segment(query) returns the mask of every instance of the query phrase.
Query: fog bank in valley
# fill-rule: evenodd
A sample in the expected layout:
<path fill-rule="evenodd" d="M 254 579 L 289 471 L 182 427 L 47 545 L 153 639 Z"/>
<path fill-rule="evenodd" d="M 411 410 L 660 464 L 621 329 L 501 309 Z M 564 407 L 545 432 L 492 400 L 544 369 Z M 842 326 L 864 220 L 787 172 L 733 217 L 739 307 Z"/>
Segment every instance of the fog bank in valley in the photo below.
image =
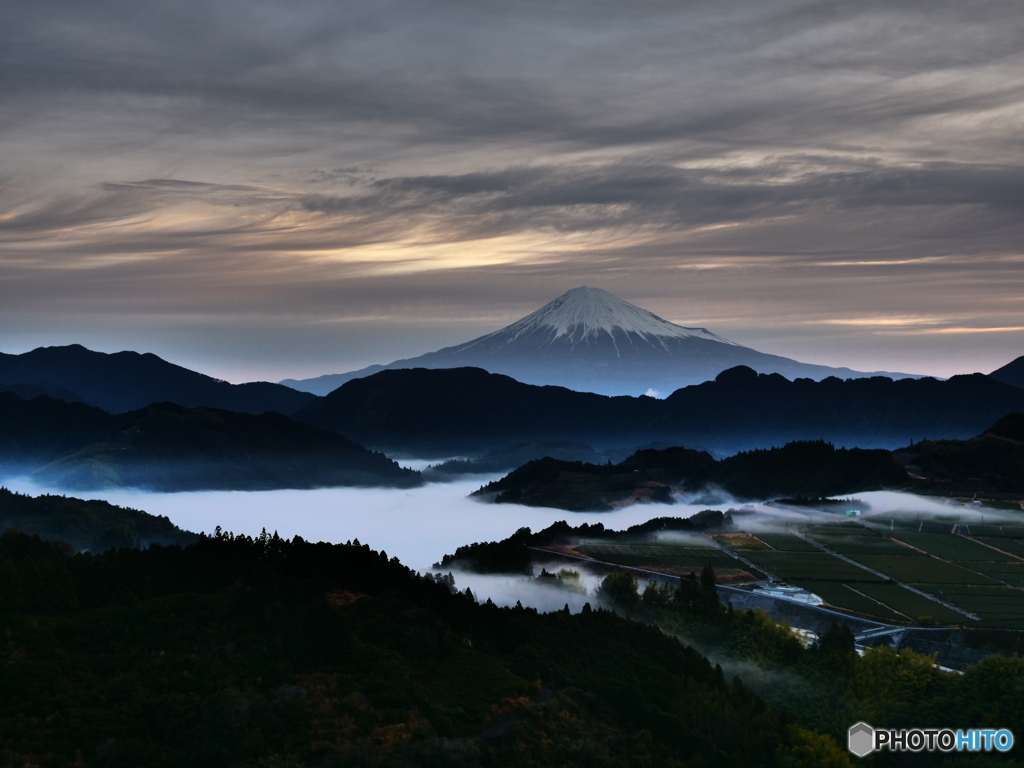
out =
<path fill-rule="evenodd" d="M 561 519 L 575 525 L 600 522 L 610 528 L 626 528 L 652 518 L 666 515 L 687 517 L 708 506 L 644 504 L 609 513 L 574 513 L 556 509 L 487 504 L 466 497 L 494 477 L 476 476 L 469 480 L 405 489 L 332 488 L 311 490 L 241 491 L 217 491 L 161 493 L 117 489 L 85 492 L 80 495 L 168 517 L 175 524 L 190 531 L 212 533 L 216 526 L 237 534 L 259 535 L 263 528 L 287 538 L 297 535 L 312 541 L 346 542 L 354 538 L 399 559 L 408 566 L 423 570 L 463 544 L 505 539 L 523 525 L 538 531 Z M 64 493 L 22 481 L 4 481 L 10 490 L 37 495 L 44 493 Z M 713 507 L 726 510 L 729 504 Z"/>
<path fill-rule="evenodd" d="M 741 509 L 735 519 L 738 528 L 753 531 L 784 530 L 790 526 L 837 520 L 841 513 L 764 504 L 742 504 L 726 497 L 690 499 L 691 503 L 661 504 L 638 504 L 609 513 L 571 513 L 563 510 L 478 502 L 467 495 L 492 478 L 479 475 L 471 479 L 410 489 L 374 489 L 340 488 L 308 490 L 154 493 L 132 490 L 91 491 L 86 496 L 168 517 L 173 523 L 190 531 L 212 533 L 217 526 L 237 534 L 259 535 L 263 528 L 287 538 L 297 535 L 312 541 L 344 542 L 355 539 L 400 560 L 409 566 L 423 571 L 463 544 L 504 539 L 525 525 L 536 532 L 562 519 L 574 526 L 599 523 L 619 531 L 656 517 L 688 517 L 704 509 Z M 595 594 L 601 578 L 578 560 L 546 563 L 549 572 L 564 567 L 580 572 L 583 591 L 574 592 L 519 575 L 481 575 L 454 571 L 457 589 L 470 588 L 480 601 L 490 598 L 499 605 L 521 604 L 543 610 L 560 610 L 566 603 L 575 614 L 588 601 L 595 607 L 600 603 Z M 969 508 L 966 504 L 893 492 L 869 492 L 854 496 L 869 507 L 864 518 L 876 515 L 952 519 L 967 523 L 1022 523 L 1024 512 Z M 4 482 L 11 490 L 36 495 L 55 491 L 23 481 Z M 675 539 L 681 535 L 668 533 L 660 538 Z"/>

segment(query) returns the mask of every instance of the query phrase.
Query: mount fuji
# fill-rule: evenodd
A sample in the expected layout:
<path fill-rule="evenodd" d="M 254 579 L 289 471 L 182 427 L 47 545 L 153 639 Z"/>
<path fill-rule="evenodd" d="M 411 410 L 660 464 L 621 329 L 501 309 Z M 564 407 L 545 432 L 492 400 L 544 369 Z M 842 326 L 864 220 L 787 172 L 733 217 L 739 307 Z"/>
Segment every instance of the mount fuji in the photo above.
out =
<path fill-rule="evenodd" d="M 881 375 L 905 379 L 911 375 L 880 372 L 869 373 L 804 363 L 788 358 L 759 352 L 727 340 L 706 329 L 679 326 L 598 288 L 580 287 L 568 291 L 531 314 L 502 329 L 470 341 L 416 357 L 354 371 L 301 380 L 287 379 L 279 383 L 301 390 L 324 396 L 351 379 L 361 378 L 386 369 L 475 367 L 506 375 L 528 384 L 554 385 L 607 395 L 638 395 L 651 392 L 666 395 L 683 386 L 703 382 L 732 367 L 746 365 L 760 373 L 778 373 L 788 378 L 857 378 Z"/>

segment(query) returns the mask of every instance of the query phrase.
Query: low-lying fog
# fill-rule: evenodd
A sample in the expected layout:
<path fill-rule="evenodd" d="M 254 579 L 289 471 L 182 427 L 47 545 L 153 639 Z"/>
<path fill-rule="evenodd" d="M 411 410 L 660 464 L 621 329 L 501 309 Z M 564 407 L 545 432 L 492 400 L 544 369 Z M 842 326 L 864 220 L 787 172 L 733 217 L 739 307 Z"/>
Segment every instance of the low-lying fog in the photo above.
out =
<path fill-rule="evenodd" d="M 697 503 L 639 504 L 609 513 L 573 513 L 555 509 L 481 503 L 466 496 L 493 478 L 480 476 L 458 482 L 430 484 L 416 489 L 341 489 L 154 493 L 132 490 L 111 490 L 75 494 L 166 516 L 183 529 L 211 534 L 217 525 L 233 533 L 258 535 L 263 528 L 287 538 L 297 535 L 312 541 L 344 542 L 354 539 L 397 557 L 405 564 L 423 571 L 463 544 L 504 539 L 525 525 L 536 532 L 561 519 L 572 525 L 602 522 L 606 527 L 621 530 L 658 516 L 688 517 L 703 509 L 741 508 L 748 513 L 736 518 L 738 527 L 748 530 L 784 530 L 787 524 L 806 523 L 815 518 L 836 520 L 837 514 L 806 509 L 743 504 L 723 498 L 710 505 L 706 496 Z M 482 576 L 456 572 L 456 587 L 470 587 L 481 601 L 489 597 L 501 606 L 521 603 L 543 610 L 560 609 L 566 602 L 575 613 L 593 597 L 599 578 L 567 560 L 548 568 L 569 567 L 582 572 L 584 592 L 576 593 L 513 576 Z M 1010 522 L 1021 524 L 1024 514 L 968 506 L 896 492 L 869 492 L 854 496 L 871 507 L 866 515 L 899 513 L 924 518 L 959 516 L 963 522 Z M 25 481 L 4 481 L 4 485 L 14 491 L 31 494 L 60 493 Z"/>
<path fill-rule="evenodd" d="M 611 513 L 574 513 L 555 509 L 481 503 L 467 495 L 496 477 L 480 475 L 469 480 L 447 483 L 435 483 L 412 489 L 382 489 L 336 488 L 309 490 L 246 491 L 217 491 L 156 493 L 133 490 L 108 490 L 81 492 L 56 491 L 24 481 L 3 482 L 11 490 L 34 495 L 54 493 L 104 499 L 112 503 L 164 516 L 183 529 L 211 534 L 217 525 L 230 532 L 258 535 L 263 528 L 287 538 L 297 535 L 313 541 L 343 542 L 354 539 L 395 556 L 410 567 L 424 569 L 465 543 L 505 539 L 523 525 L 538 531 L 561 519 L 573 525 L 601 522 L 607 527 L 622 529 L 661 515 L 687 517 L 705 508 L 728 509 L 730 505 L 637 505 Z"/>

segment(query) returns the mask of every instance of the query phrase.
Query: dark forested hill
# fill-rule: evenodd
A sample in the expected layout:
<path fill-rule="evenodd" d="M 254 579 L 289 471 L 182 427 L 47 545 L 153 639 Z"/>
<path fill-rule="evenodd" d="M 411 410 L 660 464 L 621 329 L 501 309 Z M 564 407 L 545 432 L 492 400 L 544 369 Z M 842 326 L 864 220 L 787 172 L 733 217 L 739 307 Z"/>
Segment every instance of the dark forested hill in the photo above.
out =
<path fill-rule="evenodd" d="M 1008 415 L 980 435 L 967 440 L 929 440 L 895 451 L 894 456 L 915 478 L 914 486 L 923 491 L 953 494 L 1003 494 L 1015 498 L 1024 499 L 1024 414 L 1017 412 Z"/>
<path fill-rule="evenodd" d="M 68 555 L 41 539 L 10 531 L 0 536 L 0 572 L 8 588 L 0 591 L 0 754 L 5 765 L 74 766 L 357 766 L 445 768 L 648 767 L 851 768 L 844 737 L 851 722 L 863 719 L 883 728 L 960 727 L 966 722 L 1023 731 L 1024 661 L 992 657 L 958 675 L 940 672 L 929 657 L 882 648 L 856 654 L 851 633 L 834 627 L 809 648 L 758 613 L 728 609 L 718 601 L 712 573 L 693 590 L 638 589 L 634 575 L 619 572 L 601 588 L 613 605 L 644 622 L 588 605 L 577 615 L 482 603 L 447 579 L 424 577 L 360 543 L 331 544 L 263 537 L 205 536 L 192 545 Z M 885 766 L 964 766 L 957 754 L 883 753 Z M 678 640 L 680 631 L 697 634 L 763 694 Z M 985 766 L 1019 764 L 1019 748 L 986 756 Z"/>
<path fill-rule="evenodd" d="M 565 509 L 572 511 L 608 510 L 620 505 L 636 501 L 672 502 L 672 492 L 682 490 L 699 491 L 711 485 L 739 499 L 766 499 L 786 497 L 842 495 L 859 491 L 896 487 L 909 483 L 906 472 L 886 450 L 838 449 L 821 441 L 791 443 L 781 448 L 743 452 L 716 462 L 708 453 L 685 448 L 639 451 L 619 464 L 596 465 L 545 458 L 533 461 L 480 489 L 475 495 L 496 501 Z"/>
<path fill-rule="evenodd" d="M 532 439 L 582 439 L 596 442 L 610 434 L 640 438 L 650 426 L 658 402 L 650 398 L 608 397 L 550 386 L 544 387 L 524 384 L 504 375 L 490 373 L 478 368 L 452 369 L 406 369 L 384 371 L 366 378 L 350 381 L 326 397 L 294 414 L 296 419 L 360 437 L 351 438 L 364 443 L 426 455 L 446 455 Z"/>
<path fill-rule="evenodd" d="M 659 630 L 603 611 L 539 613 L 525 609 L 501 609 L 419 575 L 367 546 L 318 544 L 274 538 L 205 538 L 192 546 L 64 557 L 37 539 L 9 532 L 0 538 L 0 571 L 20 588 L 0 592 L 0 617 L 6 636 L 0 655 L 0 743 L 5 765 L 260 766 L 265 765 L 486 766 L 785 765 L 776 758 L 805 743 L 801 734 L 787 730 L 780 714 L 737 681 L 730 683 L 704 657 Z"/>
<path fill-rule="evenodd" d="M 12 392 L 0 392 L 0 474 L 9 475 L 27 471 L 78 450 L 89 444 L 105 439 L 116 427 L 115 419 L 101 409 L 79 403 L 69 403 L 46 396 L 37 396 L 27 400 Z"/>
<path fill-rule="evenodd" d="M 421 483 L 420 474 L 402 468 L 382 454 L 372 452 L 334 432 L 295 422 L 275 412 L 253 415 L 208 408 L 187 409 L 172 403 L 153 404 L 137 411 L 114 415 L 86 406 L 41 397 L 26 401 L 10 393 L 0 393 L 0 472 L 10 475 L 32 471 L 34 479 L 49 486 L 83 489 L 118 486 L 163 490 L 302 488 L 347 485 L 407 487 Z"/>
<path fill-rule="evenodd" d="M 1024 443 L 1024 413 L 1018 412 L 1009 414 L 1001 419 L 988 429 L 984 434 L 992 435 L 1006 438 Z"/>
<path fill-rule="evenodd" d="M 234 385 L 168 362 L 151 353 L 142 354 L 129 351 L 108 354 L 89 350 L 79 344 L 60 347 L 42 347 L 20 355 L 0 354 L 0 381 L 7 385 L 24 384 L 35 385 L 53 396 L 65 399 L 58 391 L 70 391 L 90 404 L 112 413 L 134 410 L 154 402 L 173 402 L 186 407 L 206 406 L 248 413 L 262 413 L 270 410 L 288 414 L 317 399 L 314 395 L 277 384 L 261 382 Z"/>
<path fill-rule="evenodd" d="M 196 541 L 197 536 L 172 524 L 168 518 L 113 505 L 101 500 L 84 500 L 67 496 L 45 495 L 35 497 L 11 492 L 5 488 L 0 488 L 0 532 L 9 528 L 57 542 L 66 542 L 73 550 L 99 552 L 110 548 L 127 547 L 145 548 L 152 544 L 169 545 L 177 544 L 186 545 Z"/>
<path fill-rule="evenodd" d="M 513 443 L 552 440 L 581 441 L 596 447 L 644 446 L 656 442 L 705 448 L 719 454 L 781 445 L 796 440 L 826 440 L 841 446 L 891 449 L 928 438 L 966 438 L 977 434 L 1008 412 L 1024 410 L 1024 391 L 980 374 L 954 377 L 950 381 L 876 378 L 790 381 L 778 374 L 762 375 L 740 366 L 721 373 L 714 381 L 680 389 L 664 400 L 642 397 L 608 397 L 553 387 L 532 386 L 475 368 L 390 370 L 350 382 L 295 414 L 297 419 L 339 431 L 354 440 L 380 450 L 403 451 L 426 456 L 446 456 L 507 446 Z"/>
<path fill-rule="evenodd" d="M 638 451 L 619 464 L 593 464 L 545 458 L 531 461 L 477 491 L 475 495 L 494 501 L 559 508 L 573 511 L 606 510 L 635 501 L 672 502 L 674 492 L 717 488 L 739 499 L 762 500 L 784 497 L 822 497 L 885 489 L 900 489 L 943 494 L 1001 494 L 995 498 L 1024 498 L 1024 414 L 1013 412 L 979 435 L 966 440 L 927 440 L 891 452 L 883 449 L 839 449 L 822 441 L 799 441 L 777 448 L 746 451 L 715 461 L 708 453 L 687 448 Z"/>

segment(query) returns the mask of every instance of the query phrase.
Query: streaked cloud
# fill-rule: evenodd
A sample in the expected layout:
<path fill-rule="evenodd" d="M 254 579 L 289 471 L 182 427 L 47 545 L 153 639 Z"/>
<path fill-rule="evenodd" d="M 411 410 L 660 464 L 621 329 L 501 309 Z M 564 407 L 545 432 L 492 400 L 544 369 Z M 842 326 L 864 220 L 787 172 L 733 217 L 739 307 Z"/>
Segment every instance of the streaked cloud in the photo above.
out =
<path fill-rule="evenodd" d="M 47 341 L 148 348 L 228 377 L 307 375 L 415 354 L 492 330 L 576 284 L 596 284 L 678 322 L 711 327 L 729 338 L 807 361 L 944 374 L 999 365 L 1024 351 L 1024 217 L 1024 56 L 1020 48 L 1024 18 L 1014 2 L 902 3 L 777 0 L 724 4 L 563 0 L 474 5 L 455 0 L 178 2 L 171 4 L 16 0 L 0 12 L 0 340 L 5 352 Z"/>

